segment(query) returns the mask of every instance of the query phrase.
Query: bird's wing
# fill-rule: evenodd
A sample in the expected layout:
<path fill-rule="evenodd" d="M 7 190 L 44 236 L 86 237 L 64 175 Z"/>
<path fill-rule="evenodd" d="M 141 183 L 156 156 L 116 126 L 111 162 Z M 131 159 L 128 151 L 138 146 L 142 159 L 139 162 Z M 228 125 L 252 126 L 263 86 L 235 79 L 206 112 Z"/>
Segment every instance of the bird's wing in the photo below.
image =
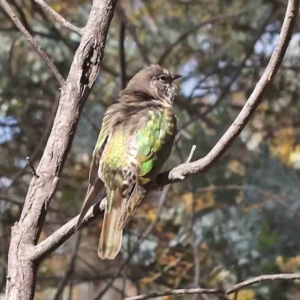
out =
<path fill-rule="evenodd" d="M 149 110 L 146 122 L 140 122 L 135 134 L 135 141 L 137 152 L 136 158 L 138 165 L 137 177 L 138 177 L 130 196 L 124 205 L 120 220 L 119 227 L 123 228 L 131 217 L 134 214 L 141 202 L 146 197 L 146 190 L 143 186 L 155 178 L 170 154 L 175 134 L 168 132 L 163 112 L 156 110 Z"/>
<path fill-rule="evenodd" d="M 170 154 L 176 132 L 176 120 L 173 114 L 170 116 L 163 111 L 157 110 L 150 110 L 148 113 L 148 120 L 144 127 L 140 128 L 136 133 L 137 159 L 140 167 L 138 172 L 139 184 L 144 185 L 155 178 Z M 169 123 L 174 123 L 171 127 Z M 170 128 L 174 128 L 175 129 L 170 131 Z"/>
<path fill-rule="evenodd" d="M 103 120 L 102 126 L 93 154 L 93 156 L 90 168 L 89 177 L 89 183 L 87 191 L 84 202 L 82 206 L 79 218 L 77 222 L 76 229 L 79 227 L 84 217 L 91 206 L 95 204 L 98 200 L 98 194 L 102 189 L 104 185 L 98 174 L 99 166 L 100 159 L 108 139 L 109 138 L 110 126 L 109 118 L 106 116 Z"/>

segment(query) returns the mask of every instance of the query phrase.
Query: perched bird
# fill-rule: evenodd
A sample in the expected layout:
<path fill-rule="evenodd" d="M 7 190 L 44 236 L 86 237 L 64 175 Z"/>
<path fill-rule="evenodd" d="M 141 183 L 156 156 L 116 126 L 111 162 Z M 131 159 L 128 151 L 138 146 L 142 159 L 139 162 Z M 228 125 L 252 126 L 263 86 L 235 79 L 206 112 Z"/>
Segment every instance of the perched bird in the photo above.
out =
<path fill-rule="evenodd" d="M 123 229 L 146 195 L 145 185 L 155 179 L 160 170 L 170 154 L 176 131 L 176 118 L 173 111 L 173 102 L 177 92 L 177 86 L 173 81 L 182 76 L 172 73 L 157 65 L 152 65 L 137 73 L 130 81 L 125 89 L 120 93 L 118 101 L 107 109 L 103 119 L 102 126 L 94 151 L 90 170 L 88 191 L 83 205 L 77 225 L 78 227 L 90 207 L 99 200 L 98 195 L 104 184 L 106 191 L 106 197 L 107 201 L 101 235 L 98 248 L 98 254 L 101 259 L 114 259 L 119 252 L 121 247 Z"/>

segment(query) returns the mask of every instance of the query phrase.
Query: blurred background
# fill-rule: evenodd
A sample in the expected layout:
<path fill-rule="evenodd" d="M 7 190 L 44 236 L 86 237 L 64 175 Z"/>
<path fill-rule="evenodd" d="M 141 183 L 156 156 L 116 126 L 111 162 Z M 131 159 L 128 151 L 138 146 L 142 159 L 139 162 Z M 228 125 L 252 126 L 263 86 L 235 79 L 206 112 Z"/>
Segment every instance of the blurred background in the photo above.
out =
<path fill-rule="evenodd" d="M 226 287 L 248 278 L 264 274 L 300 271 L 300 194 L 299 181 L 300 159 L 300 80 L 300 29 L 298 25 L 280 70 L 248 126 L 219 162 L 207 172 L 154 192 L 149 196 L 125 230 L 121 254 L 113 261 L 101 261 L 96 254 L 102 220 L 96 221 L 74 236 L 42 262 L 38 271 L 36 299 L 70 300 L 85 299 L 123 299 L 137 294 L 176 288 L 203 287 Z M 243 106 L 268 62 L 279 35 L 287 1 L 257 0 L 124 0 L 119 2 L 108 36 L 103 63 L 98 79 L 84 108 L 73 144 L 62 174 L 59 187 L 51 203 L 42 235 L 41 240 L 79 213 L 86 190 L 90 160 L 105 109 L 115 101 L 121 89 L 138 70 L 151 63 L 158 63 L 183 75 L 179 96 L 175 103 L 179 132 L 177 140 L 165 169 L 175 166 L 186 160 L 193 144 L 197 145 L 194 160 L 205 156 L 228 128 Z M 32 174 L 25 158 L 29 156 L 34 165 L 38 164 L 50 131 L 59 98 L 58 84 L 33 49 L 26 41 L 4 12 L 0 11 L 0 293 L 5 294 L 6 268 L 11 226 L 18 220 Z M 19 18 L 49 55 L 63 75 L 66 76 L 81 37 L 56 24 L 33 0 L 11 0 L 10 2 Z M 267 282 L 245 289 L 227 298 L 215 296 L 197 296 L 173 297 L 172 299 L 292 300 L 300 298 L 300 286 L 294 282 Z M 78 0 L 53 0 L 46 2 L 75 25 L 83 28 L 88 16 L 92 1 Z"/>

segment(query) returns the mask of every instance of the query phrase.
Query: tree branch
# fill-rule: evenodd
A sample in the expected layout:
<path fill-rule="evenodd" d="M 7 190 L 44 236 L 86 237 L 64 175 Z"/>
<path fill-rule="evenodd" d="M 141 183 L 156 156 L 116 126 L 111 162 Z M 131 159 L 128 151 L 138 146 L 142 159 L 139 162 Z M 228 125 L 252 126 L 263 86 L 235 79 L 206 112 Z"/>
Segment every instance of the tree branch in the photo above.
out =
<path fill-rule="evenodd" d="M 59 82 L 61 87 L 64 85 L 65 81 L 64 79 L 56 67 L 52 62 L 46 53 L 36 41 L 35 41 L 30 33 L 20 21 L 6 0 L 0 0 L 0 4 L 4 10 L 8 15 L 26 39 L 34 48 L 38 54 L 41 58 L 46 64 L 51 71 L 54 76 L 58 81 Z"/>
<path fill-rule="evenodd" d="M 34 0 L 37 4 L 41 6 L 43 10 L 51 16 L 64 27 L 68 29 L 73 32 L 77 33 L 79 35 L 83 35 L 84 29 L 85 28 L 79 28 L 76 26 L 72 24 L 64 18 L 47 4 L 45 1 L 41 0 Z"/>
<path fill-rule="evenodd" d="M 157 184 L 160 186 L 180 181 L 187 177 L 207 170 L 217 162 L 236 139 L 247 124 L 259 104 L 262 100 L 262 97 L 267 87 L 275 76 L 280 66 L 290 41 L 297 18 L 299 4 L 299 0 L 289 0 L 285 16 L 278 43 L 268 64 L 258 83 L 241 111 L 235 120 L 211 151 L 203 158 L 190 163 L 185 163 L 178 166 L 169 171 L 160 174 L 157 179 Z"/>
<path fill-rule="evenodd" d="M 233 286 L 225 291 L 221 289 L 204 289 L 200 288 L 184 289 L 179 289 L 171 290 L 163 292 L 154 292 L 147 294 L 140 295 L 132 297 L 125 298 L 125 300 L 141 300 L 160 297 L 167 296 L 173 296 L 193 294 L 214 294 L 221 295 L 225 296 L 236 292 L 241 289 L 251 285 L 265 281 L 272 280 L 272 281 L 277 280 L 300 280 L 300 274 L 275 274 L 273 275 L 263 275 L 244 281 Z"/>
<path fill-rule="evenodd" d="M 278 280 L 300 280 L 300 274 L 276 274 L 272 275 L 263 275 L 244 281 L 233 286 L 231 288 L 227 289 L 226 294 L 227 295 L 231 294 L 241 289 L 251 285 L 265 281 L 268 281 L 273 280 L 271 281 Z"/>
<path fill-rule="evenodd" d="M 29 300 L 33 299 L 38 262 L 32 260 L 32 251 L 37 243 L 43 226 L 50 201 L 57 187 L 60 175 L 72 142 L 83 106 L 97 77 L 103 57 L 107 34 L 117 0 L 94 0 L 84 33 L 75 55 L 66 81 L 61 90 L 61 95 L 56 115 L 48 141 L 37 169 L 38 178 L 32 178 L 19 222 L 12 227 L 11 239 L 9 252 L 6 300 L 13 300 L 22 299 Z M 1 4 L 10 14 L 12 12 L 6 1 L 1 0 Z M 13 14 L 14 21 L 23 29 Z"/>
<path fill-rule="evenodd" d="M 198 294 L 211 294 L 224 295 L 224 291 L 220 289 L 208 289 L 198 288 L 195 288 L 191 289 L 179 289 L 162 292 L 154 292 L 137 296 L 125 298 L 125 300 L 142 300 L 146 299 L 162 297 L 167 296 L 177 296 L 181 295 Z"/>

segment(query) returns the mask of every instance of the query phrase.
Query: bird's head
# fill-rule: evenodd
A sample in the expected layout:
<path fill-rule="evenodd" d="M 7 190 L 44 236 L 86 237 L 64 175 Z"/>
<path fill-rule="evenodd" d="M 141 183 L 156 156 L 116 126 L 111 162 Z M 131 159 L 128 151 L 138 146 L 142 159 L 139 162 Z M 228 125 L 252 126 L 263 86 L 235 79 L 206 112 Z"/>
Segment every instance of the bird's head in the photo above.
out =
<path fill-rule="evenodd" d="M 161 101 L 168 105 L 172 105 L 175 97 L 177 93 L 177 86 L 175 80 L 181 77 L 181 76 L 177 74 L 173 74 L 167 70 L 158 65 L 152 65 L 138 72 L 130 81 L 124 91 L 126 91 L 138 94 L 144 94 L 148 98 L 155 100 Z"/>

